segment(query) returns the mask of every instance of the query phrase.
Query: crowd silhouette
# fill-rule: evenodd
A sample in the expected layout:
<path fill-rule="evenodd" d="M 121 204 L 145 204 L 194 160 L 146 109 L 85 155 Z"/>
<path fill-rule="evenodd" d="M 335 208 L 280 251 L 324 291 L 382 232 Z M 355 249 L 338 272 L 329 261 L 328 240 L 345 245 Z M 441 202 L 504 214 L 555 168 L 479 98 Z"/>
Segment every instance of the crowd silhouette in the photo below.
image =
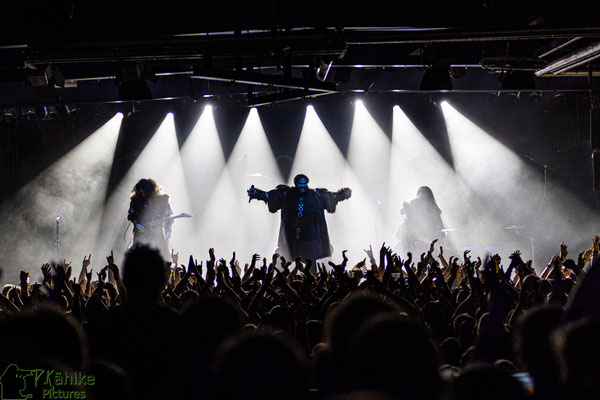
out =
<path fill-rule="evenodd" d="M 600 237 L 594 237 L 590 248 L 570 259 L 566 244 L 557 245 L 557 253 L 540 274 L 517 250 L 504 260 L 498 255 L 472 255 L 468 252 L 448 258 L 435 241 L 421 254 L 397 254 L 384 244 L 376 254 L 369 248 L 363 261 L 350 266 L 344 250 L 341 263 L 317 263 L 303 259 L 288 260 L 275 254 L 267 259 L 256 254 L 246 263 L 235 256 L 219 259 L 211 248 L 205 261 L 191 255 L 184 265 L 174 251 L 166 262 L 152 247 L 136 246 L 126 253 L 122 267 L 115 265 L 113 254 L 93 270 L 91 256 L 84 256 L 78 277 L 72 263 L 42 265 L 43 282 L 30 283 L 28 270 L 21 271 L 19 284 L 4 284 L 0 298 L 0 372 L 42 369 L 79 372 L 96 378 L 84 387 L 86 399 L 145 399 L 190 398 L 226 400 L 271 399 L 580 399 L 596 398 L 600 372 L 600 351 L 595 343 L 600 336 Z"/>

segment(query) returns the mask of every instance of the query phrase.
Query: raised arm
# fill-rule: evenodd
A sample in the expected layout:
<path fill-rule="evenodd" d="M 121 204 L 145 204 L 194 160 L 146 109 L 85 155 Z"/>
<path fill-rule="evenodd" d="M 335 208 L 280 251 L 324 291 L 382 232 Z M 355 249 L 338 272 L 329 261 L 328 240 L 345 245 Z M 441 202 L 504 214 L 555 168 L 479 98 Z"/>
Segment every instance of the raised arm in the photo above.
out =
<path fill-rule="evenodd" d="M 247 191 L 248 196 L 249 198 L 249 202 L 253 199 L 260 200 L 266 202 L 268 201 L 269 195 L 268 193 L 262 190 L 255 188 L 253 184 Z"/>
<path fill-rule="evenodd" d="M 334 193 L 333 193 L 335 201 L 338 202 L 346 200 L 350 198 L 352 194 L 352 192 L 350 188 L 346 187 L 341 189 Z"/>

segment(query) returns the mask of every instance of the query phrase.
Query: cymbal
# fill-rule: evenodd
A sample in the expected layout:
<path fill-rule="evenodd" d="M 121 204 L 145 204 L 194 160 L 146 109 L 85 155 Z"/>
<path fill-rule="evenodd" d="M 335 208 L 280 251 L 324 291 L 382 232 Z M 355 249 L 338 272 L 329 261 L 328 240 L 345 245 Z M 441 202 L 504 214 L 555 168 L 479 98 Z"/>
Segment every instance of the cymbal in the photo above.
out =
<path fill-rule="evenodd" d="M 520 226 L 515 225 L 507 227 L 503 228 L 506 230 L 513 230 L 526 228 L 526 226 Z"/>

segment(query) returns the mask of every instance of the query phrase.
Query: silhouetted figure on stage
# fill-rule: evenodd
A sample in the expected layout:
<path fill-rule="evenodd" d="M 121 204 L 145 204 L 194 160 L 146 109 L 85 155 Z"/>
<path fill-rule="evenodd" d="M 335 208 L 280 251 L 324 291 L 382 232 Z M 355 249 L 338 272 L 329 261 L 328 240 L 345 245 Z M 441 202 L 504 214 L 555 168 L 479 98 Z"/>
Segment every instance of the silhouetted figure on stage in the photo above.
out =
<path fill-rule="evenodd" d="M 249 198 L 265 201 L 271 213 L 281 210 L 281 222 L 278 245 L 281 254 L 294 258 L 299 256 L 305 259 L 315 260 L 330 256 L 332 251 L 325 219 L 324 211 L 335 212 L 337 203 L 351 197 L 351 191 L 348 187 L 335 192 L 330 192 L 325 189 L 312 189 L 308 188 L 309 179 L 306 175 L 300 174 L 294 178 L 295 187 L 290 187 L 286 185 L 280 185 L 275 189 L 267 192 L 251 187 L 248 191 Z"/>
<path fill-rule="evenodd" d="M 445 237 L 444 226 L 441 217 L 442 212 L 437 203 L 431 189 L 427 186 L 420 186 L 417 192 L 417 197 L 409 202 L 402 202 L 401 213 L 406 216 L 406 220 L 400 227 L 397 234 L 402 243 L 402 247 L 404 251 L 415 251 L 418 249 L 426 248 L 434 239 L 438 239 L 438 244 L 443 244 L 442 241 Z"/>
<path fill-rule="evenodd" d="M 153 221 L 159 221 L 164 218 L 171 216 L 173 213 L 169 203 L 169 196 L 163 193 L 160 187 L 153 179 L 140 179 L 133 188 L 131 198 L 130 207 L 128 212 L 127 219 L 134 224 L 133 233 L 133 245 L 140 244 L 145 244 L 157 248 L 165 259 L 169 258 L 169 252 L 168 241 L 171 235 L 172 219 L 163 222 L 153 223 Z"/>

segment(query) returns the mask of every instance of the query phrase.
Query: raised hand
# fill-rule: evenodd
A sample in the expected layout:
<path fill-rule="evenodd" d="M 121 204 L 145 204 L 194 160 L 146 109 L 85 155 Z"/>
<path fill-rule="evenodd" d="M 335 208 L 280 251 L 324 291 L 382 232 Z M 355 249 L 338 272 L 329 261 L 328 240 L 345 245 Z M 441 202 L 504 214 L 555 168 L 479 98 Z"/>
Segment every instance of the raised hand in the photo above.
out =
<path fill-rule="evenodd" d="M 261 258 L 259 254 L 255 253 L 256 254 L 253 254 L 250 266 L 250 270 L 253 270 L 256 266 L 257 262 L 259 262 Z"/>
<path fill-rule="evenodd" d="M 109 263 L 108 266 L 108 270 L 112 275 L 112 277 L 116 280 L 118 280 L 120 278 L 120 274 L 118 266 L 113 263 Z"/>
<path fill-rule="evenodd" d="M 348 262 L 348 258 L 346 254 L 348 250 L 343 250 L 342 252 L 343 260 L 342 265 L 344 268 L 346 267 Z"/>
<path fill-rule="evenodd" d="M 72 270 L 71 265 L 70 267 L 70 264 L 68 268 L 66 268 L 65 273 L 65 281 L 69 281 L 71 276 Z"/>
<path fill-rule="evenodd" d="M 50 264 L 46 263 L 47 264 L 43 264 L 41 268 L 43 276 L 43 284 L 49 284 L 52 282 L 51 277 L 51 269 Z"/>
<path fill-rule="evenodd" d="M 267 286 L 270 285 L 273 279 L 275 269 L 275 265 L 276 264 L 272 263 L 267 270 L 267 272 L 263 280 L 263 286 Z"/>
<path fill-rule="evenodd" d="M 328 263 L 332 268 L 333 269 L 335 274 L 338 275 L 339 275 L 343 274 L 344 270 L 344 268 L 343 264 L 338 265 L 330 261 Z"/>
<path fill-rule="evenodd" d="M 357 263 L 354 268 L 359 269 L 364 273 L 366 268 L 366 258 L 364 258 L 364 259 Z"/>
<path fill-rule="evenodd" d="M 477 257 L 477 260 L 474 267 L 476 269 L 474 270 L 479 270 L 482 264 L 482 261 L 480 257 Z"/>
<path fill-rule="evenodd" d="M 106 279 L 107 275 L 107 271 L 108 267 L 103 267 L 99 273 L 97 273 L 98 279 L 99 282 L 104 283 Z"/>
<path fill-rule="evenodd" d="M 82 270 L 86 271 L 88 266 L 90 265 L 91 261 L 91 254 L 89 254 L 87 258 L 86 258 L 85 254 L 82 263 Z M 111 253 L 112 255 L 112 252 Z"/>
<path fill-rule="evenodd" d="M 27 286 L 29 279 L 30 275 L 28 271 L 22 271 L 24 270 L 20 271 L 20 283 L 22 284 L 26 284 Z"/>
<path fill-rule="evenodd" d="M 286 270 L 288 269 L 291 262 L 288 262 L 284 256 L 280 256 L 280 264 L 282 268 L 282 269 Z"/>
<path fill-rule="evenodd" d="M 434 250 L 435 243 L 439 240 L 438 239 L 434 239 L 431 243 L 430 245 L 429 252 L 430 255 L 433 254 Z"/>
<path fill-rule="evenodd" d="M 178 265 L 178 259 L 179 255 L 178 251 L 176 254 L 174 251 L 174 249 L 171 249 L 171 259 L 172 263 L 176 266 Z"/>
<path fill-rule="evenodd" d="M 364 249 L 364 251 L 367 255 L 371 263 L 376 263 L 376 261 L 374 257 L 373 252 L 372 245 L 369 245 L 369 249 Z"/>
<path fill-rule="evenodd" d="M 66 276 L 65 269 L 63 265 L 58 264 L 54 266 L 54 268 L 56 273 L 54 277 L 55 281 L 55 286 L 57 282 L 58 283 L 62 285 L 64 282 Z"/>
<path fill-rule="evenodd" d="M 384 241 L 380 249 L 380 259 L 384 258 L 387 253 L 389 250 L 389 248 L 385 246 L 385 242 Z"/>
<path fill-rule="evenodd" d="M 593 251 L 594 251 L 593 248 L 591 248 L 584 251 L 582 257 L 584 264 L 588 262 L 592 259 Z"/>
<path fill-rule="evenodd" d="M 560 257 L 563 262 L 567 259 L 568 252 L 567 245 L 563 242 L 561 242 L 560 247 Z"/>
<path fill-rule="evenodd" d="M 253 184 L 247 191 L 247 192 L 249 198 L 249 202 L 253 199 L 261 200 L 267 202 L 268 200 L 268 193 L 256 188 L 255 188 Z"/>
<path fill-rule="evenodd" d="M 210 260 L 214 265 L 214 263 L 216 260 L 215 254 L 214 252 L 214 248 L 209 248 L 209 254 Z"/>

